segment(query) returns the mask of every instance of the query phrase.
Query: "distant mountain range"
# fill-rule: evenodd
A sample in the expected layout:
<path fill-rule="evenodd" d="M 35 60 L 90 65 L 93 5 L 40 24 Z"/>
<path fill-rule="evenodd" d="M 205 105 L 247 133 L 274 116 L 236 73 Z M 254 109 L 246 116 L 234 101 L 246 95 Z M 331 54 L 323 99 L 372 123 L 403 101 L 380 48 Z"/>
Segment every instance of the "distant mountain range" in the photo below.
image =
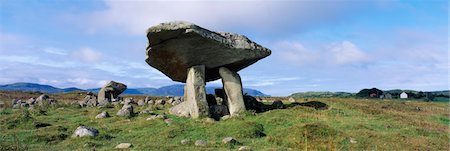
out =
<path fill-rule="evenodd" d="M 69 88 L 58 88 L 48 85 L 44 85 L 32 83 L 14 83 L 12 84 L 0 85 L 0 90 L 11 91 L 25 91 L 32 92 L 55 93 L 59 93 L 77 91 L 85 91 L 98 92 L 101 88 L 87 89 L 82 89 L 73 87 Z M 166 86 L 158 88 L 129 88 L 125 90 L 122 94 L 127 95 L 142 95 L 165 96 L 184 96 L 184 85 L 180 84 L 176 84 L 174 85 Z M 253 96 L 270 96 L 257 90 L 253 89 L 244 88 L 244 93 Z M 214 94 L 214 89 L 218 88 L 220 87 L 206 87 L 207 94 Z"/>

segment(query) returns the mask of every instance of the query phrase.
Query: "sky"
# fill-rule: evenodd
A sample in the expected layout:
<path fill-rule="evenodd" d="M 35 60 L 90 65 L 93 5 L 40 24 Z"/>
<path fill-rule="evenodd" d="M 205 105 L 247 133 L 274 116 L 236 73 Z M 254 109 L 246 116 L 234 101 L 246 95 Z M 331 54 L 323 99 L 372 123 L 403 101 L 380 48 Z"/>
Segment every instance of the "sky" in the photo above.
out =
<path fill-rule="evenodd" d="M 363 88 L 396 89 L 410 89 L 428 91 L 449 89 L 449 38 L 448 34 L 449 24 L 448 0 L 415 0 L 405 1 L 383 0 L 267 0 L 263 1 L 249 0 L 182 1 L 144 0 L 0 0 L 0 84 L 8 84 L 18 82 L 29 82 L 50 85 L 62 88 L 68 87 L 89 88 L 100 87 L 110 80 L 121 82 L 133 88 L 142 87 L 160 87 L 179 83 L 171 80 L 159 71 L 146 64 L 145 50 L 148 42 L 145 31 L 150 27 L 163 22 L 178 21 L 188 21 L 213 31 L 235 32 L 246 36 L 272 51 L 271 55 L 244 69 L 239 72 L 244 87 L 256 89 L 273 96 L 283 96 L 298 92 L 316 91 L 357 92 Z M 221 81 L 214 81 L 206 84 L 220 86 Z"/>

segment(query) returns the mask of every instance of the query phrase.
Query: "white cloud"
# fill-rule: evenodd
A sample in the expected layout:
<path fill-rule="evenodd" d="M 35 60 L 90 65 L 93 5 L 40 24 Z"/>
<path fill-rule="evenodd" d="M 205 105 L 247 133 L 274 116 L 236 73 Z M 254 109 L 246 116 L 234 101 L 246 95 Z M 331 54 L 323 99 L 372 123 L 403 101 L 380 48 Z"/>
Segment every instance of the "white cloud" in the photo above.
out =
<path fill-rule="evenodd" d="M 329 47 L 328 48 L 331 53 L 332 54 L 334 59 L 334 63 L 341 65 L 351 64 L 356 63 L 360 63 L 368 61 L 368 58 L 366 54 L 362 51 L 354 44 L 351 42 L 347 41 L 343 41 L 338 43 L 333 44 Z"/>
<path fill-rule="evenodd" d="M 318 23 L 334 21 L 341 17 L 349 9 L 353 9 L 361 7 L 365 3 L 352 2 L 351 6 L 340 2 L 329 2 L 325 3 L 310 1 L 162 1 L 158 0 L 148 1 L 133 1 L 105 0 L 106 9 L 94 12 L 85 17 L 79 18 L 89 18 L 90 20 L 82 23 L 91 23 L 88 30 L 93 31 L 108 29 L 124 29 L 130 33 L 142 35 L 148 27 L 163 22 L 178 20 L 190 21 L 215 30 L 223 30 L 237 27 L 248 30 L 256 30 L 260 32 L 287 32 L 283 29 L 288 28 L 301 30 L 305 27 Z"/>
<path fill-rule="evenodd" d="M 48 48 L 44 48 L 43 51 L 50 54 L 59 55 L 63 56 L 67 55 L 67 51 L 62 49 L 51 47 L 46 47 Z"/>
<path fill-rule="evenodd" d="M 72 56 L 77 59 L 85 63 L 92 63 L 100 61 L 102 54 L 100 52 L 88 47 L 86 47 L 79 49 L 79 50 L 72 53 Z"/>
<path fill-rule="evenodd" d="M 279 61 L 286 62 L 294 63 L 295 66 L 325 66 L 333 66 L 356 65 L 363 64 L 369 62 L 369 58 L 365 52 L 360 50 L 355 44 L 349 41 L 345 40 L 343 41 L 334 43 L 322 46 L 322 48 L 308 49 L 301 43 L 297 41 L 285 41 L 279 42 L 275 44 L 273 53 L 279 58 Z"/>

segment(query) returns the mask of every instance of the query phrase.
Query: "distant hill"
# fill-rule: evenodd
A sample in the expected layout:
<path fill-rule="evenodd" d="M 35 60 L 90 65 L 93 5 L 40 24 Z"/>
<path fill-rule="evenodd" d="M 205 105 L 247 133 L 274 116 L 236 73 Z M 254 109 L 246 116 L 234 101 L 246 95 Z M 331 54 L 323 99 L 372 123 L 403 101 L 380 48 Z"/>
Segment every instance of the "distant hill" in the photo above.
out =
<path fill-rule="evenodd" d="M 15 83 L 13 84 L 0 85 L 0 90 L 11 91 L 22 91 L 35 92 L 52 93 L 50 94 L 57 93 L 77 91 L 91 91 L 97 93 L 101 88 L 87 89 L 86 90 L 72 87 L 70 88 L 62 88 L 64 89 L 54 87 L 49 85 L 44 85 L 32 83 Z M 143 95 L 166 96 L 184 96 L 184 85 L 180 84 L 176 84 L 174 85 L 166 86 L 158 88 L 129 88 L 125 90 L 122 94 L 129 95 Z M 244 93 L 254 96 L 269 96 L 257 90 L 244 88 Z M 209 94 L 214 94 L 214 89 L 219 87 L 206 87 L 206 92 Z"/>
<path fill-rule="evenodd" d="M 184 85 L 180 84 L 176 84 L 174 85 L 166 86 L 158 88 L 128 88 L 123 94 L 127 95 L 128 94 L 140 94 L 144 95 L 165 96 L 183 96 L 184 94 Z M 244 88 L 244 94 L 247 94 L 253 96 L 270 96 L 257 90 L 253 89 Z M 212 94 L 216 93 L 213 91 L 217 88 L 221 88 L 220 87 L 214 86 L 208 86 L 210 87 L 206 87 L 206 93 L 208 94 Z M 95 89 L 88 89 L 88 91 L 96 92 L 97 93 L 100 89 L 101 88 L 97 88 Z"/>
<path fill-rule="evenodd" d="M 65 89 L 58 88 L 48 85 L 44 85 L 32 83 L 16 83 L 12 84 L 0 85 L 0 90 L 13 91 L 26 91 L 35 92 L 40 91 L 38 92 L 55 93 L 67 92 L 76 91 L 83 91 L 82 89 L 76 88 L 63 88 Z"/>
<path fill-rule="evenodd" d="M 317 98 L 334 97 L 350 97 L 354 95 L 353 93 L 343 92 L 297 92 L 299 93 L 295 93 L 291 95 L 290 96 L 290 97 L 297 98 Z"/>

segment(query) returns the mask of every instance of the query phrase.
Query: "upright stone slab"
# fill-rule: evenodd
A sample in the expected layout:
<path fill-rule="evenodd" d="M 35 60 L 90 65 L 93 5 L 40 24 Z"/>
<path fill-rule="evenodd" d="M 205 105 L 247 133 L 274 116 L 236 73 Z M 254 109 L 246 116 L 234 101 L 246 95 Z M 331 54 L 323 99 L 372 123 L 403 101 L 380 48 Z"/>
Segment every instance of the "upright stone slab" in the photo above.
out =
<path fill-rule="evenodd" d="M 190 106 L 190 114 L 192 118 L 207 117 L 208 117 L 209 113 L 209 109 L 206 98 L 205 81 L 205 66 L 203 65 L 197 65 L 199 66 L 194 66 L 188 69 L 186 84 L 185 89 L 185 99 L 188 103 Z"/>
<path fill-rule="evenodd" d="M 243 93 L 241 81 L 239 74 L 228 69 L 224 67 L 219 68 L 219 73 L 222 79 L 222 81 L 227 98 L 227 102 L 229 110 L 231 116 L 235 116 L 244 111 L 246 111 L 245 105 L 243 97 Z"/>

